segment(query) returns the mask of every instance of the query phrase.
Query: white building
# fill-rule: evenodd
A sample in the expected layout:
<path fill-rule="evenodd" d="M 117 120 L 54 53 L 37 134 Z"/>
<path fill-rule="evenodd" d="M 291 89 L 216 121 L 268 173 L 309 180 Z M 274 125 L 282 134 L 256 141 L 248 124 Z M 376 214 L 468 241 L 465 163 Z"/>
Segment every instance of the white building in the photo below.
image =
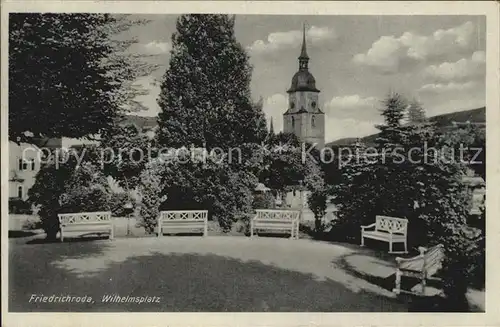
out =
<path fill-rule="evenodd" d="M 36 145 L 25 143 L 16 144 L 15 142 L 9 142 L 9 198 L 19 198 L 25 201 L 28 197 L 28 190 L 34 185 L 36 175 L 40 169 L 41 161 L 39 155 L 39 149 Z"/>

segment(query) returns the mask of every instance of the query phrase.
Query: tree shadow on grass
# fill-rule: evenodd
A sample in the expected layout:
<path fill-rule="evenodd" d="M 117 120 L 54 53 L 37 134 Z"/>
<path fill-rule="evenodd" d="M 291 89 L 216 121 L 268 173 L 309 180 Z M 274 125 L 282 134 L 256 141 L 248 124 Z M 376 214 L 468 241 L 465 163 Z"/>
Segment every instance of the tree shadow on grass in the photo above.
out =
<path fill-rule="evenodd" d="M 179 233 L 164 233 L 158 237 L 178 236 L 203 236 L 203 232 L 181 232 Z M 157 236 L 157 233 L 154 235 Z"/>
<path fill-rule="evenodd" d="M 40 238 L 36 238 L 28 240 L 25 244 L 40 244 L 63 243 L 74 243 L 87 242 L 91 242 L 99 240 L 109 240 L 109 233 L 87 233 L 89 234 L 84 234 L 74 237 L 65 237 L 63 242 L 61 242 L 60 238 L 54 239 Z"/>
<path fill-rule="evenodd" d="M 281 238 L 290 238 L 292 234 L 288 233 L 284 233 L 268 232 L 259 232 L 258 234 L 254 234 L 254 237 L 258 237 Z"/>
<path fill-rule="evenodd" d="M 27 230 L 9 230 L 8 233 L 8 238 L 22 238 L 29 237 L 37 235 L 37 233 L 33 231 Z"/>
<path fill-rule="evenodd" d="M 301 311 L 305 312 L 394 311 L 407 311 L 406 305 L 396 300 L 365 291 L 354 292 L 340 283 L 329 280 L 318 280 L 314 275 L 295 272 L 264 264 L 259 261 L 243 261 L 217 255 L 179 254 L 170 254 L 152 253 L 152 255 L 129 257 L 119 262 L 109 262 L 106 267 L 89 276 L 77 273 L 69 268 L 62 268 L 47 264 L 42 271 L 37 271 L 16 279 L 11 285 L 11 292 L 9 302 L 11 310 L 19 312 L 34 311 L 44 311 L 145 312 L 260 312 L 265 311 L 286 312 Z M 50 295 L 55 294 L 66 294 L 92 297 L 94 303 L 29 303 L 31 293 Z M 103 296 L 116 294 L 120 296 L 159 297 L 159 302 L 131 303 L 103 303 Z M 21 282 L 22 278 L 30 279 L 26 284 Z"/>
<path fill-rule="evenodd" d="M 12 244 L 9 248 L 9 311 L 29 311 L 36 310 L 36 306 L 30 301 L 31 295 L 36 296 L 45 295 L 49 296 L 54 295 L 58 296 L 62 294 L 69 295 L 85 295 L 85 289 L 76 290 L 71 283 L 73 276 L 63 269 L 56 268 L 50 263 L 55 260 L 76 259 L 85 260 L 102 254 L 110 244 L 105 241 L 97 241 L 95 242 L 86 242 L 50 243 L 33 246 L 32 244 Z"/>

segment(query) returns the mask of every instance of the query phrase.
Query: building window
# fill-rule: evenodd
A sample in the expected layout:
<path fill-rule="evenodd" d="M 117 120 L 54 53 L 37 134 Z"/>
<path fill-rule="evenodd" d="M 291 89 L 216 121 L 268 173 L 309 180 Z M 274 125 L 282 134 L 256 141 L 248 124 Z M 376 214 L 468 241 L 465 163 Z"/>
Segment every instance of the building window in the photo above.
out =
<path fill-rule="evenodd" d="M 35 161 L 34 158 L 31 162 L 31 170 L 34 171 L 36 167 L 35 165 Z"/>
<path fill-rule="evenodd" d="M 313 100 L 311 104 L 312 108 L 315 108 L 316 106 L 316 102 L 314 101 Z"/>
<path fill-rule="evenodd" d="M 292 128 L 296 127 L 295 126 L 295 120 L 293 116 L 291 121 L 292 125 Z"/>
<path fill-rule="evenodd" d="M 28 166 L 27 162 L 22 159 L 19 159 L 18 162 L 18 168 L 20 171 L 25 170 L 29 169 L 28 168 Z"/>
<path fill-rule="evenodd" d="M 312 116 L 311 124 L 314 129 L 315 126 L 315 118 L 316 117 Z"/>
<path fill-rule="evenodd" d="M 19 185 L 17 189 L 17 194 L 18 198 L 23 199 L 23 186 L 21 185 Z"/>

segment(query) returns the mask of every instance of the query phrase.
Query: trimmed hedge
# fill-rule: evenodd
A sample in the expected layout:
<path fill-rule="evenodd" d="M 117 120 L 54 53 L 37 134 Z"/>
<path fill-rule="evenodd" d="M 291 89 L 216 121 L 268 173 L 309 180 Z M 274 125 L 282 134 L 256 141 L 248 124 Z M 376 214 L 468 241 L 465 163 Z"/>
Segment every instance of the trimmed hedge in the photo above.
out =
<path fill-rule="evenodd" d="M 12 214 L 32 214 L 33 211 L 31 205 L 28 201 L 25 201 L 20 198 L 10 198 L 9 201 L 9 213 Z"/>

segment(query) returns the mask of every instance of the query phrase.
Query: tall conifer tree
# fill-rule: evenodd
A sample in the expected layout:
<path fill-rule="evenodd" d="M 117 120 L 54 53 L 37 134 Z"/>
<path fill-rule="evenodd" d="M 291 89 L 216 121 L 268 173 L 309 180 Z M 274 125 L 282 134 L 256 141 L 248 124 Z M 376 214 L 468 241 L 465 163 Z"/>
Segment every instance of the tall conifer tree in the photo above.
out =
<path fill-rule="evenodd" d="M 383 148 L 394 148 L 402 143 L 401 127 L 407 105 L 407 101 L 398 93 L 388 95 L 383 102 L 383 108 L 380 112 L 384 119 L 384 123 L 375 127 L 381 130 L 376 140 L 378 147 Z"/>
<path fill-rule="evenodd" d="M 160 107 L 158 140 L 161 145 L 177 147 L 193 145 L 210 147 L 232 147 L 247 143 L 259 143 L 266 137 L 267 131 L 261 104 L 254 104 L 251 99 L 250 85 L 252 69 L 248 61 L 248 57 L 243 47 L 237 42 L 234 31 L 235 17 L 226 15 L 181 15 L 177 21 L 177 30 L 172 37 L 173 47 L 171 53 L 170 66 L 164 76 L 158 101 Z"/>
<path fill-rule="evenodd" d="M 419 124 L 423 123 L 427 121 L 425 110 L 422 106 L 416 99 L 412 100 L 407 109 L 408 121 L 411 124 Z"/>

